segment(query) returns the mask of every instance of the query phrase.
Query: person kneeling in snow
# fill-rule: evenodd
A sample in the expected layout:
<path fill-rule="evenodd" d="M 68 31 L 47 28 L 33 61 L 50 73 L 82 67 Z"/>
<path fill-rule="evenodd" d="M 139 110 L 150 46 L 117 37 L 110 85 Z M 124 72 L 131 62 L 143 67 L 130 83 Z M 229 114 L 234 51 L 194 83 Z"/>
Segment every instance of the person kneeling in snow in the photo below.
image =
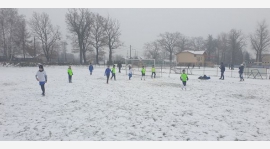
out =
<path fill-rule="evenodd" d="M 39 66 L 39 70 L 36 74 L 36 77 L 35 75 L 37 82 L 38 80 L 41 87 L 43 97 L 44 95 L 45 97 L 45 83 L 47 83 L 47 76 L 45 71 L 44 70 L 43 65 L 40 64 Z"/>
<path fill-rule="evenodd" d="M 203 76 L 201 76 L 197 79 L 206 80 L 210 79 L 210 77 L 208 77 L 205 75 Z"/>
<path fill-rule="evenodd" d="M 188 79 L 188 77 L 186 73 L 185 74 L 185 70 L 183 70 L 180 78 L 184 86 L 182 87 L 183 90 L 183 87 L 185 88 L 186 91 L 186 82 Z"/>

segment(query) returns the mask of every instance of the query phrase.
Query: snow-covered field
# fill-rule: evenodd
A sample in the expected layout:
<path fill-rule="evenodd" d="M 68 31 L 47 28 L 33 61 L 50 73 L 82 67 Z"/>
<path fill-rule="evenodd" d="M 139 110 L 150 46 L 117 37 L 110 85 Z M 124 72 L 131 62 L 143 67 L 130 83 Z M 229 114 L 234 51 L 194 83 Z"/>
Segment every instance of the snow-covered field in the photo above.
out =
<path fill-rule="evenodd" d="M 68 83 L 67 66 L 52 66 L 44 67 L 48 77 L 48 82 L 45 86 L 46 90 L 46 96 L 42 98 L 40 86 L 35 79 L 35 75 L 38 69 L 37 67 L 4 67 L 0 66 L 0 140 L 114 140 L 171 140 L 175 141 L 184 140 L 264 140 L 270 141 L 270 80 L 251 79 L 247 79 L 243 82 L 239 82 L 239 78 L 235 78 L 225 77 L 225 80 L 219 80 L 218 77 L 211 76 L 211 80 L 198 80 L 198 75 L 190 75 L 187 84 L 187 91 L 181 89 L 180 85 L 179 74 L 171 74 L 169 78 L 165 72 L 160 78 L 152 79 L 147 75 L 146 81 L 140 80 L 140 76 L 136 75 L 130 81 L 124 72 L 116 74 L 117 81 L 110 80 L 109 84 L 107 84 L 104 76 L 105 67 L 95 68 L 92 76 L 90 76 L 87 67 L 79 66 L 72 67 L 74 72 L 73 83 Z"/>

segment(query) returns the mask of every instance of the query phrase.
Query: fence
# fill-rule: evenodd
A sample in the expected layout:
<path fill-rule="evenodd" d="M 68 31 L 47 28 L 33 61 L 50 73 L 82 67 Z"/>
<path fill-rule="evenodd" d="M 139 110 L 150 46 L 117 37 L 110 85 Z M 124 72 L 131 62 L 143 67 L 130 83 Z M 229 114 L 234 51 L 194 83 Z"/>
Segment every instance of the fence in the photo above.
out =
<path fill-rule="evenodd" d="M 181 67 L 177 66 L 179 67 L 173 67 L 172 69 L 172 73 L 174 73 L 178 74 L 182 73 L 182 70 L 185 69 L 187 74 L 192 75 L 202 76 L 205 75 L 210 76 L 214 76 L 219 77 L 221 74 L 219 67 L 220 66 L 210 67 L 199 67 L 201 68 L 196 67 L 192 68 L 193 67 Z M 243 73 L 245 78 L 258 79 L 270 79 L 270 69 L 264 68 L 260 68 L 254 67 L 256 68 L 249 68 L 249 67 L 244 69 L 244 73 Z M 235 69 L 228 69 L 228 67 L 227 66 L 224 75 L 226 77 L 235 78 L 239 78 L 239 71 L 238 67 L 235 67 Z"/>

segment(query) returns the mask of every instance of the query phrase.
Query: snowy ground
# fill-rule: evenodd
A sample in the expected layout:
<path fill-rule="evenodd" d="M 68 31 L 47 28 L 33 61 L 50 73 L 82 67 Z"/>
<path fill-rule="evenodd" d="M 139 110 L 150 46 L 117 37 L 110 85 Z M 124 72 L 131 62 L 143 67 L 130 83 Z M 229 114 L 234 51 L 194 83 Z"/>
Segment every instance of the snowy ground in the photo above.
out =
<path fill-rule="evenodd" d="M 145 82 L 140 80 L 140 76 L 136 75 L 129 81 L 124 72 L 120 74 L 116 73 L 117 81 L 110 81 L 107 85 L 104 76 L 104 67 L 96 68 L 90 77 L 87 67 L 77 66 L 73 68 L 73 83 L 68 83 L 67 70 L 67 66 L 53 66 L 44 68 L 48 75 L 48 83 L 45 85 L 46 89 L 46 96 L 42 98 L 40 87 L 34 77 L 38 68 L 34 67 L 19 68 L 17 67 L 1 67 L 0 80 L 0 140 L 114 140 L 189 140 L 193 141 L 198 140 L 265 140 L 270 141 L 270 80 L 246 79 L 245 82 L 239 82 L 239 78 L 232 78 L 226 77 L 225 80 L 219 80 L 218 77 L 211 76 L 211 80 L 203 81 L 197 79 L 199 75 L 189 75 L 188 91 L 183 91 L 180 86 L 179 74 L 172 74 L 168 78 L 168 74 L 164 73 L 161 78 L 151 79 L 148 75 Z"/>

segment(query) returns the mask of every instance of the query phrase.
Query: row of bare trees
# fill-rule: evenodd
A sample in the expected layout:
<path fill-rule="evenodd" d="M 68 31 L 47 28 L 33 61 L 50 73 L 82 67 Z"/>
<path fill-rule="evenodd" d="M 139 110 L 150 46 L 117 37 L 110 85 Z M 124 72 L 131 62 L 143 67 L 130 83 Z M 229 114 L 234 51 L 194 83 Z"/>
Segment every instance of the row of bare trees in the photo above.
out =
<path fill-rule="evenodd" d="M 151 42 L 145 43 L 144 48 L 144 55 L 148 58 L 157 59 L 169 59 L 171 63 L 174 55 L 184 50 L 201 51 L 206 51 L 207 55 L 207 60 L 212 62 L 216 64 L 223 62 L 229 64 L 239 64 L 245 61 L 250 61 L 250 54 L 247 50 L 247 44 L 250 40 L 251 49 L 253 50 L 256 55 L 256 62 L 262 62 L 263 54 L 269 51 L 270 40 L 270 36 L 268 26 L 264 20 L 258 23 L 256 29 L 254 33 L 249 35 L 244 35 L 241 30 L 232 29 L 226 33 L 220 33 L 215 39 L 212 35 L 208 35 L 207 39 L 200 37 L 196 37 L 190 38 L 178 32 L 172 33 L 167 32 L 159 35 L 157 40 Z"/>
<path fill-rule="evenodd" d="M 105 18 L 100 15 L 91 12 L 87 9 L 80 8 L 78 9 L 68 9 L 68 13 L 66 15 L 66 21 L 68 29 L 71 34 L 71 38 L 75 52 L 78 51 L 80 55 L 80 63 L 82 64 L 87 62 L 86 55 L 87 51 L 91 52 L 95 48 L 96 56 L 96 64 L 99 64 L 99 58 L 100 52 L 104 51 L 104 48 L 107 47 L 109 51 L 109 64 L 112 64 L 112 57 L 113 49 L 118 48 L 124 44 L 120 40 L 121 31 L 120 30 L 120 23 L 116 20 L 109 17 Z"/>
<path fill-rule="evenodd" d="M 23 55 L 24 60 L 28 56 L 35 57 L 40 54 L 43 53 L 47 60 L 49 62 L 54 54 L 55 57 L 57 49 L 59 49 L 59 43 L 61 35 L 59 31 L 59 27 L 54 27 L 51 23 L 48 14 L 44 13 L 40 14 L 34 12 L 32 17 L 28 22 L 25 18 L 25 16 L 18 14 L 18 9 L 12 8 L 0 8 L 0 29 L 1 33 L 0 38 L 0 50 L 3 56 L 11 61 L 14 56 L 19 55 Z M 30 30 L 27 28 L 30 27 Z"/>
<path fill-rule="evenodd" d="M 60 27 L 52 25 L 51 21 L 48 14 L 34 12 L 31 18 L 27 21 L 24 16 L 18 14 L 18 9 L 8 8 L 0 9 L 0 53 L 2 53 L 3 57 L 11 59 L 16 55 L 23 55 L 24 59 L 27 56 L 35 57 L 42 53 L 48 62 L 57 57 L 57 55 L 59 60 L 59 51 L 62 50 L 65 54 L 67 42 L 62 40 L 61 39 Z M 120 40 L 121 33 L 119 21 L 110 17 L 106 18 L 96 13 L 91 12 L 87 9 L 80 8 L 78 9 L 69 9 L 65 16 L 66 22 L 70 35 L 68 37 L 71 41 L 74 53 L 79 52 L 80 64 L 88 63 L 89 58 L 92 59 L 94 54 L 97 65 L 99 63 L 99 59 L 105 55 L 105 49 L 108 49 L 109 57 L 109 64 L 112 64 L 112 58 L 113 50 L 122 46 L 124 44 Z"/>

